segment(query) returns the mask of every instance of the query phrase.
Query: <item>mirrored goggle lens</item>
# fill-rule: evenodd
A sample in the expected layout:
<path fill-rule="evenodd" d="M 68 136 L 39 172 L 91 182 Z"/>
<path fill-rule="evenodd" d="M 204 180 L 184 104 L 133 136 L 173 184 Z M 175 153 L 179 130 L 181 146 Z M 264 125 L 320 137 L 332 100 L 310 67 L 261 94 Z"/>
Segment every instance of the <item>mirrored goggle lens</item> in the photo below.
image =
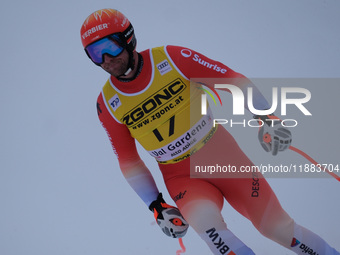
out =
<path fill-rule="evenodd" d="M 94 63 L 98 65 L 104 63 L 103 54 L 108 54 L 113 56 L 117 56 L 122 52 L 124 48 L 117 43 L 113 38 L 109 37 L 102 39 L 86 47 L 86 50 L 88 54 Z"/>

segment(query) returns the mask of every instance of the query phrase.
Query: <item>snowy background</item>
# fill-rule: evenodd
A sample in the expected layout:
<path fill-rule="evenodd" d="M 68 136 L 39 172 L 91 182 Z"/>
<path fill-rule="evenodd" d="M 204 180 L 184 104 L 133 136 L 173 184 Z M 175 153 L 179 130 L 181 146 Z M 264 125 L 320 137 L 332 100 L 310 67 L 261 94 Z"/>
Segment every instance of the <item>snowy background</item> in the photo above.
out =
<path fill-rule="evenodd" d="M 223 0 L 125 1 L 74 1 L 70 0 L 48 1 L 4 1 L 0 3 L 1 44 L 0 133 L 0 255 L 18 255 L 155 254 L 174 255 L 179 247 L 178 240 L 167 238 L 153 222 L 153 216 L 124 180 L 105 133 L 98 121 L 95 104 L 98 93 L 108 77 L 106 73 L 91 63 L 82 49 L 79 30 L 86 17 L 95 10 L 106 8 L 115 8 L 123 12 L 130 20 L 135 28 L 139 51 L 156 46 L 171 44 L 189 47 L 223 63 L 251 78 L 263 78 L 270 77 L 317 78 L 340 77 L 340 1 L 336 0 Z M 297 222 L 321 235 L 333 246 L 340 250 L 340 204 L 339 199 L 340 183 L 331 178 L 311 179 L 272 179 L 268 179 L 284 207 Z M 340 122 L 338 118 L 339 104 L 329 99 L 327 95 L 337 99 L 340 91 L 337 86 L 333 92 L 328 92 L 319 101 L 320 107 L 326 103 L 333 109 L 329 114 L 314 118 L 314 130 L 306 133 L 297 131 L 294 145 L 305 150 L 323 163 L 339 163 L 339 134 Z M 259 255 L 293 254 L 260 235 L 251 224 L 226 204 L 223 214 L 229 227 Z M 188 255 L 203 255 L 211 253 L 192 229 L 184 239 Z M 257 155 L 262 152 L 255 132 L 248 137 L 236 137 L 247 154 L 256 161 Z M 156 165 L 150 157 L 141 150 L 141 154 L 152 171 L 160 189 L 165 195 L 166 200 L 171 203 Z M 292 152 L 288 152 L 281 157 L 298 157 Z"/>

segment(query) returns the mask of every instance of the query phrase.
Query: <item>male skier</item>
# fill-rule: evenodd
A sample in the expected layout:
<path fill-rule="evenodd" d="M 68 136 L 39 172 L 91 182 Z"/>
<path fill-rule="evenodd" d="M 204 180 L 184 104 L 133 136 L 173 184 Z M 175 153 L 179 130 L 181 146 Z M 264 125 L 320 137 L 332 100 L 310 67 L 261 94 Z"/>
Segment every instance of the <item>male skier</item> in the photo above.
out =
<path fill-rule="evenodd" d="M 269 105 L 263 96 L 247 78 L 224 65 L 188 48 L 173 46 L 157 47 L 140 52 L 136 52 L 136 39 L 131 22 L 120 12 L 113 9 L 103 9 L 93 13 L 86 19 L 81 28 L 81 40 L 87 55 L 94 63 L 110 74 L 97 100 L 98 116 L 108 135 L 122 172 L 127 181 L 153 213 L 163 232 L 172 237 L 182 237 L 186 232 L 188 223 L 206 243 L 214 254 L 247 255 L 255 253 L 228 229 L 221 214 L 224 199 L 242 215 L 250 220 L 260 233 L 296 253 L 303 254 L 336 255 L 340 253 L 330 246 L 319 236 L 299 225 L 284 211 L 269 185 L 260 173 L 245 173 L 239 178 L 228 178 L 234 176 L 225 176 L 225 178 L 190 177 L 190 160 L 198 165 L 210 165 L 218 162 L 222 165 L 232 165 L 238 169 L 242 166 L 254 166 L 225 128 L 213 125 L 211 113 L 190 115 L 190 107 L 198 105 L 200 93 L 190 93 L 190 78 L 224 78 L 229 80 L 245 92 L 249 86 L 253 88 L 253 98 L 256 109 L 268 109 Z M 162 197 L 149 170 L 142 161 L 136 149 L 135 139 L 157 160 L 169 193 L 176 203 L 177 208 L 168 205 Z M 262 134 L 271 134 L 271 142 L 264 142 L 260 135 L 260 144 L 274 155 L 288 148 L 291 142 L 291 133 L 280 125 L 273 126 L 265 124 L 261 129 Z M 260 187 L 258 196 L 251 196 L 253 185 Z M 261 121 L 274 116 L 257 116 Z M 203 84 L 213 89 L 213 85 L 208 82 Z"/>

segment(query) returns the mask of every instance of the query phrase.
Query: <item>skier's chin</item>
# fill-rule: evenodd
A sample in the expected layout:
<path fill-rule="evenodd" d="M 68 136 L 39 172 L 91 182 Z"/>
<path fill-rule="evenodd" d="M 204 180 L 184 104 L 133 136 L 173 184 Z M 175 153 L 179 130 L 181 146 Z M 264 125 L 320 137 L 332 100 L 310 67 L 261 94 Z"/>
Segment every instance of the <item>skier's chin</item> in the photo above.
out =
<path fill-rule="evenodd" d="M 108 72 L 110 75 L 116 78 L 118 78 L 124 75 L 124 72 Z"/>
<path fill-rule="evenodd" d="M 117 78 L 118 77 L 124 75 L 126 68 L 127 70 L 127 65 L 124 63 L 120 63 L 122 62 L 118 61 L 114 63 L 112 63 L 102 64 L 101 67 L 107 72 L 111 75 Z"/>
<path fill-rule="evenodd" d="M 124 75 L 125 71 L 124 73 L 123 68 L 105 68 L 103 67 L 104 70 L 111 75 L 117 78 L 123 75 Z"/>

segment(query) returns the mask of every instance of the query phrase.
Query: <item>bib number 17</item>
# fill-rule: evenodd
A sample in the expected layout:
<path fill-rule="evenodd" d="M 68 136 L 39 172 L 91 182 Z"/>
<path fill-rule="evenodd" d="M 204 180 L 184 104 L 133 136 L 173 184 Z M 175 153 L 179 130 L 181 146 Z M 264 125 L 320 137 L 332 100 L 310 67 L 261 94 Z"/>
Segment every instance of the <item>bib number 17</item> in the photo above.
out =
<path fill-rule="evenodd" d="M 172 116 L 169 120 L 169 128 L 168 137 L 172 136 L 174 134 L 175 122 L 175 116 Z M 155 135 L 159 142 L 163 141 L 164 140 L 163 136 L 162 136 L 157 128 L 153 130 L 154 135 Z"/>

